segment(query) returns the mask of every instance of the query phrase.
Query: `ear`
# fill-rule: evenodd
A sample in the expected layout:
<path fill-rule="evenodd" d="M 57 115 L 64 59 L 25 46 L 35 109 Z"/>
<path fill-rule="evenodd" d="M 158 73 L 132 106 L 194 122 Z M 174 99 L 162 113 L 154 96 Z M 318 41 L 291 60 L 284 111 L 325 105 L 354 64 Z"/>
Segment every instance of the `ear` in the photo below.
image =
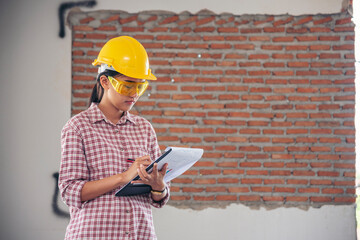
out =
<path fill-rule="evenodd" d="M 108 90 L 110 86 L 109 84 L 110 84 L 109 80 L 108 79 L 105 75 L 101 75 L 103 76 L 100 76 L 100 82 L 101 86 L 105 89 L 103 90 Z"/>

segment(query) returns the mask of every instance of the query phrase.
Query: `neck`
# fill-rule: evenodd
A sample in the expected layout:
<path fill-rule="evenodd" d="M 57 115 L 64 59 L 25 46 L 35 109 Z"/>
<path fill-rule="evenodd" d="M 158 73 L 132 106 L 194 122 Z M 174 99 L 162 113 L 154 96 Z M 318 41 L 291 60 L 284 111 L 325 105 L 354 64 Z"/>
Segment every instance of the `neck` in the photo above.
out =
<path fill-rule="evenodd" d="M 118 109 L 114 106 L 113 105 L 102 100 L 98 105 L 99 108 L 108 120 L 115 124 L 119 121 L 122 116 L 123 116 L 124 112 Z"/>

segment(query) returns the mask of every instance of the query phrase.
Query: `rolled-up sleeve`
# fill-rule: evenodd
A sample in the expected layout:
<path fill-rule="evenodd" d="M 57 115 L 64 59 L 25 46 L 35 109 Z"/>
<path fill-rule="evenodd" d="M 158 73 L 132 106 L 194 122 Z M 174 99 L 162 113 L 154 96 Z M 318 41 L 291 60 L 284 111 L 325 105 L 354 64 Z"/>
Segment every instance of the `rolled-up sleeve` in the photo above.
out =
<path fill-rule="evenodd" d="M 79 133 L 71 127 L 69 123 L 62 129 L 61 135 L 61 161 L 59 175 L 59 188 L 63 202 L 70 207 L 81 208 L 82 204 L 81 199 L 81 191 L 84 185 L 89 179 L 89 173 L 86 161 L 84 150 L 83 141 Z"/>

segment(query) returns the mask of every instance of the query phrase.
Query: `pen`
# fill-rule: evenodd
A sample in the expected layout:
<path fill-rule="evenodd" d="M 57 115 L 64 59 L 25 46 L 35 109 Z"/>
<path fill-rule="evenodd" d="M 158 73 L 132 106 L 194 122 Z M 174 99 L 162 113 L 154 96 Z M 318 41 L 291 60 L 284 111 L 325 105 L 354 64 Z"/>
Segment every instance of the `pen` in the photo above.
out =
<path fill-rule="evenodd" d="M 135 161 L 135 159 L 128 158 L 126 161 L 128 162 L 132 162 L 131 163 Z"/>

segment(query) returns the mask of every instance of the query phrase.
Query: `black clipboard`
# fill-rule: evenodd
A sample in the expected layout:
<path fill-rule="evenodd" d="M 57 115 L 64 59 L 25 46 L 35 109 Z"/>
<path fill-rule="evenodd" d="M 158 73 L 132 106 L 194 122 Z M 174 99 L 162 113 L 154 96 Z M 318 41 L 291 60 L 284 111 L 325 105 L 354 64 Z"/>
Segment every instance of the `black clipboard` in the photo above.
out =
<path fill-rule="evenodd" d="M 130 182 L 141 179 L 140 178 L 138 174 L 135 178 L 134 178 L 115 193 L 115 196 L 119 197 L 122 196 L 130 196 L 142 194 L 150 193 L 151 189 L 152 188 L 148 185 L 144 184 L 133 184 Z M 152 170 L 154 163 L 159 163 L 163 158 L 169 154 L 172 150 L 170 147 L 166 152 L 165 152 L 157 159 L 146 168 L 147 173 L 148 172 L 151 170 Z"/>

